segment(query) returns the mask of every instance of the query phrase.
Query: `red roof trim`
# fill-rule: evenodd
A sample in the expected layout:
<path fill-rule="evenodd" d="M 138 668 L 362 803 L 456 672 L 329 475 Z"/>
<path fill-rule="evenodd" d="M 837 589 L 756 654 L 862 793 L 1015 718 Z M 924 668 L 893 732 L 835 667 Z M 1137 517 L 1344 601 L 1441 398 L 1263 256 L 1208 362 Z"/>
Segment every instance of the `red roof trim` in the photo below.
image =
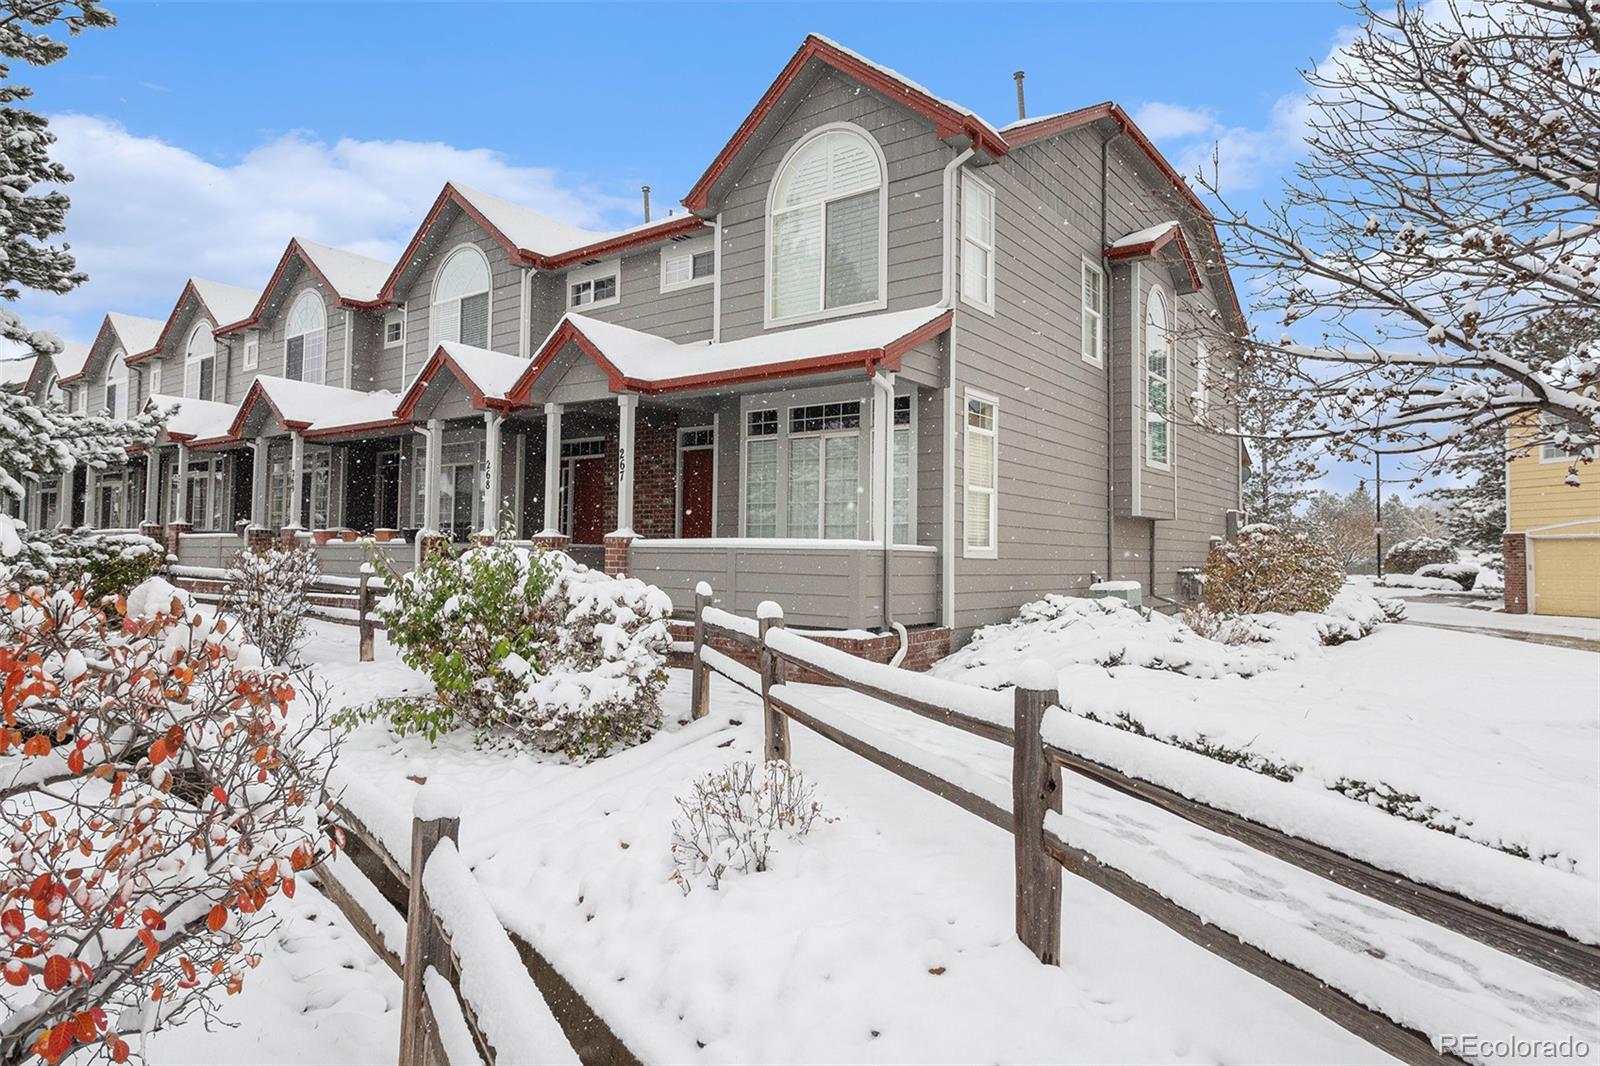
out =
<path fill-rule="evenodd" d="M 164 347 L 187 298 L 192 294 L 195 300 L 212 320 L 213 335 L 219 331 L 215 321 L 215 317 L 199 293 L 192 278 L 187 281 L 164 326 L 154 346 L 141 353 L 129 353 L 124 361 L 130 366 L 137 365 L 146 361 Z"/>
<path fill-rule="evenodd" d="M 72 385 L 86 378 L 93 361 L 94 351 L 99 345 L 102 335 L 109 329 L 115 332 L 108 314 L 103 320 L 90 345 L 82 367 L 77 373 L 65 376 L 58 376 L 57 384 L 63 386 Z M 131 362 L 129 354 L 125 352 L 125 362 Z M 37 370 L 37 361 L 34 369 Z M 32 374 L 30 371 L 30 384 Z"/>
<path fill-rule="evenodd" d="M 367 431 L 407 427 L 411 424 L 408 420 L 396 417 L 344 426 L 337 426 L 305 432 L 303 436 L 309 440 L 329 439 Z"/>
<path fill-rule="evenodd" d="M 682 202 L 691 211 L 704 210 L 708 204 L 710 188 L 720 178 L 776 107 L 778 102 L 813 58 L 828 65 L 933 121 L 940 137 L 947 138 L 962 133 L 968 135 L 976 148 L 996 157 L 1004 155 L 1009 149 L 1008 143 L 972 115 L 962 112 L 813 35 L 809 35 Z"/>
<path fill-rule="evenodd" d="M 311 424 L 305 421 L 287 419 L 257 379 L 252 384 L 246 395 L 241 401 L 235 419 L 230 425 L 226 439 L 243 439 L 242 433 L 245 422 L 252 407 L 258 400 L 264 401 L 280 424 L 287 430 L 304 430 Z"/>
<path fill-rule="evenodd" d="M 219 335 L 233 332 L 258 325 L 268 305 L 271 295 L 280 282 L 292 258 L 297 257 L 310 269 L 322 285 L 334 299 L 337 306 L 370 311 L 384 305 L 382 300 L 364 301 L 349 300 L 339 295 L 337 290 L 297 239 L 292 238 L 280 259 L 268 283 L 263 290 L 257 304 L 248 317 L 236 323 L 217 328 L 214 332 Z"/>
<path fill-rule="evenodd" d="M 514 243 L 456 190 L 453 184 L 447 182 L 397 262 L 379 295 L 379 299 L 384 303 L 398 302 L 395 290 L 401 275 L 413 261 L 423 241 L 446 205 L 453 202 L 470 217 L 504 248 L 513 261 L 521 265 L 532 265 Z"/>
<path fill-rule="evenodd" d="M 1173 224 L 1159 236 L 1136 245 L 1106 247 L 1104 251 L 1105 259 L 1116 261 L 1154 256 L 1168 244 L 1176 242 L 1178 253 L 1181 257 L 1195 291 L 1204 287 L 1180 225 Z"/>
<path fill-rule="evenodd" d="M 454 378 L 468 390 L 474 409 L 485 410 L 495 405 L 477 386 L 468 375 L 441 345 L 436 350 L 408 388 L 395 411 L 395 418 L 408 421 L 413 418 L 416 405 L 440 369 L 448 369 Z"/>
<path fill-rule="evenodd" d="M 559 255 L 539 257 L 538 264 L 542 269 L 556 269 L 595 258 L 600 258 L 644 244 L 651 243 L 709 228 L 708 224 L 697 216 L 687 214 L 660 220 L 649 228 L 643 227 L 625 234 L 600 241 Z"/>

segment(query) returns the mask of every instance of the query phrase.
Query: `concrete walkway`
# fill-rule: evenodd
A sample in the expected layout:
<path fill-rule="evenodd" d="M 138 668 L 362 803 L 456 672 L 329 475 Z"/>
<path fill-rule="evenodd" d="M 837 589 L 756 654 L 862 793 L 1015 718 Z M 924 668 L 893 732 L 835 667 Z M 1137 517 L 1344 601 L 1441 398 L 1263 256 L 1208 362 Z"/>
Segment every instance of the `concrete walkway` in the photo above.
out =
<path fill-rule="evenodd" d="M 1405 619 L 1403 624 L 1470 633 L 1543 645 L 1600 653 L 1600 640 L 1561 634 L 1533 632 L 1522 630 L 1409 619 Z"/>

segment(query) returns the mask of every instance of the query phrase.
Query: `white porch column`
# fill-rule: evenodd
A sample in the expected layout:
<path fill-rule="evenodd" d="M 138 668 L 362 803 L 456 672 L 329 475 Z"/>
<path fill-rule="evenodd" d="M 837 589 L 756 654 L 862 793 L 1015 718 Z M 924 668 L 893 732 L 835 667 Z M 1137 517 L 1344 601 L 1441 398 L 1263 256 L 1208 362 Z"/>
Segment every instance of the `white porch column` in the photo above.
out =
<path fill-rule="evenodd" d="M 427 423 L 424 481 L 424 528 L 435 532 L 439 530 L 440 522 L 439 480 L 442 463 L 442 420 L 432 417 Z"/>
<path fill-rule="evenodd" d="M 304 440 L 299 432 L 291 432 L 290 487 L 290 511 L 286 527 L 302 528 L 302 518 L 305 508 L 304 461 Z"/>
<path fill-rule="evenodd" d="M 544 527 L 540 535 L 549 536 L 560 535 L 559 524 L 560 461 L 562 404 L 548 402 L 545 406 L 546 428 L 544 493 Z"/>
<path fill-rule="evenodd" d="M 261 438 L 249 442 L 253 453 L 252 476 L 251 513 L 250 519 L 253 526 L 265 528 L 269 517 L 269 484 L 270 480 L 269 459 L 269 443 Z"/>
<path fill-rule="evenodd" d="M 144 523 L 148 525 L 160 525 L 159 499 L 160 477 L 160 448 L 153 444 L 146 451 L 145 493 L 144 506 Z"/>
<path fill-rule="evenodd" d="M 177 483 L 175 498 L 175 513 L 173 521 L 179 523 L 187 523 L 188 477 L 189 450 L 187 444 L 180 442 L 178 446 Z"/>
<path fill-rule="evenodd" d="M 894 374 L 880 370 L 873 378 L 870 472 L 869 476 L 871 507 L 871 539 L 887 546 L 892 539 L 893 529 L 892 501 L 893 483 L 893 418 Z"/>
<path fill-rule="evenodd" d="M 61 475 L 59 483 L 59 502 L 58 506 L 59 516 L 58 527 L 69 527 L 73 525 L 73 500 L 75 492 L 75 480 L 78 472 L 75 466 Z"/>
<path fill-rule="evenodd" d="M 485 495 L 483 507 L 483 529 L 498 535 L 503 507 L 501 487 L 502 478 L 501 431 L 504 416 L 499 412 L 490 411 L 484 413 L 485 431 L 485 458 L 486 464 Z"/>
<path fill-rule="evenodd" d="M 638 394 L 624 393 L 618 396 L 619 414 L 617 518 L 617 533 L 632 534 L 633 524 L 636 413 L 638 404 Z"/>
<path fill-rule="evenodd" d="M 93 466 L 85 466 L 85 525 L 91 528 L 99 528 L 101 524 L 101 516 L 98 511 L 97 491 L 98 487 L 98 471 Z"/>

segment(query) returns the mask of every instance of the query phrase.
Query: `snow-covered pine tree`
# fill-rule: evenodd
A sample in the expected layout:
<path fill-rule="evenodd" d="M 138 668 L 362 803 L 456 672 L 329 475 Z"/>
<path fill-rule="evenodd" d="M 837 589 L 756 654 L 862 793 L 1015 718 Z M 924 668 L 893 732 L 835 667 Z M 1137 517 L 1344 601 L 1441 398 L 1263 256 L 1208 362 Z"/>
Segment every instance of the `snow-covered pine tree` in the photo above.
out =
<path fill-rule="evenodd" d="M 1243 485 L 1243 506 L 1250 522 L 1287 526 L 1293 523 L 1296 510 L 1313 495 L 1312 484 L 1323 475 L 1319 445 L 1296 437 L 1292 411 L 1277 401 L 1278 388 L 1270 379 L 1270 368 L 1248 363 L 1240 372 L 1241 389 L 1238 398 L 1239 430 L 1252 456 Z"/>
<path fill-rule="evenodd" d="M 1600 163 L 1593 132 L 1600 127 L 1600 6 L 1585 0 L 1522 0 L 1490 5 L 1414 0 L 1356 0 L 1363 26 L 1325 62 L 1303 73 L 1310 90 L 1306 156 L 1285 183 L 1279 202 L 1246 212 L 1229 204 L 1214 175 L 1200 179 L 1219 203 L 1218 219 L 1230 263 L 1255 276 L 1263 310 L 1279 322 L 1241 337 L 1221 337 L 1272 368 L 1280 405 L 1295 412 L 1299 437 L 1328 440 L 1335 453 L 1352 458 L 1375 449 L 1439 462 L 1462 435 L 1542 415 L 1548 444 L 1560 433 L 1573 433 L 1574 478 L 1600 445 L 1600 346 L 1579 334 L 1565 351 L 1535 357 L 1513 340 L 1533 320 L 1554 310 L 1591 324 L 1600 319 Z M 1220 318 L 1206 328 L 1229 332 Z"/>
<path fill-rule="evenodd" d="M 94 0 L 71 3 L 0 0 L 0 183 L 0 299 L 13 303 L 24 290 L 58 294 L 67 292 L 85 280 L 66 246 L 47 243 L 63 231 L 69 200 L 60 187 L 72 177 L 49 153 L 54 138 L 44 117 L 21 106 L 33 93 L 12 79 L 15 63 L 43 66 L 65 57 L 68 46 L 51 31 L 74 35 L 85 29 L 112 26 L 115 19 Z M 57 405 L 40 406 L 19 395 L 0 392 L 0 496 L 21 497 L 28 479 L 54 477 L 78 465 L 104 465 L 124 460 L 128 447 L 150 443 L 160 428 L 162 418 L 148 413 L 126 421 L 68 414 Z M 43 357 L 55 357 L 63 345 L 52 333 L 30 330 L 13 310 L 0 305 L 0 336 L 24 345 Z M 21 543 L 10 519 L 0 519 L 0 558 L 16 555 Z"/>
<path fill-rule="evenodd" d="M 1443 464 L 1442 472 L 1452 479 L 1454 483 L 1430 491 L 1426 494 L 1442 508 L 1442 528 L 1449 540 L 1462 549 L 1498 556 L 1506 523 L 1506 463 L 1504 435 L 1491 428 L 1479 430 L 1463 439 L 1454 454 Z"/>

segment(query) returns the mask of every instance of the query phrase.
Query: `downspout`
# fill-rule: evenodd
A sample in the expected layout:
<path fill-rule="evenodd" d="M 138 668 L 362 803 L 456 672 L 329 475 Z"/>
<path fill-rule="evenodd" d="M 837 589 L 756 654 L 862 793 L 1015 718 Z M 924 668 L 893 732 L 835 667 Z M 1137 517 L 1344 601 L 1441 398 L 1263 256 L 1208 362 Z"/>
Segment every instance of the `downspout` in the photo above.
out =
<path fill-rule="evenodd" d="M 905 626 L 893 619 L 892 603 L 893 487 L 894 453 L 894 386 L 892 376 L 876 371 L 871 378 L 873 387 L 884 394 L 883 404 L 874 406 L 874 415 L 882 411 L 883 423 L 879 430 L 883 438 L 885 456 L 883 468 L 880 472 L 883 497 L 881 503 L 883 518 L 881 551 L 882 555 L 882 594 L 883 627 L 894 631 L 900 638 L 899 648 L 889 662 L 891 666 L 899 666 L 908 651 L 909 637 Z"/>
<path fill-rule="evenodd" d="M 1113 363 L 1114 346 L 1112 340 L 1116 316 L 1113 312 L 1113 292 L 1111 268 L 1105 253 L 1108 243 L 1108 210 L 1107 206 L 1109 153 L 1111 143 L 1123 135 L 1120 130 L 1102 141 L 1100 184 L 1100 261 L 1103 283 L 1102 331 L 1104 335 L 1103 372 L 1106 391 L 1105 467 L 1105 481 L 1107 493 L 1106 522 L 1106 565 L 1105 580 L 1113 580 L 1115 576 L 1115 504 L 1114 415 L 1115 409 Z"/>
<path fill-rule="evenodd" d="M 952 317 L 945 360 L 943 450 L 941 525 L 941 624 L 953 631 L 955 624 L 955 520 L 954 505 L 955 471 L 954 449 L 956 416 L 955 380 L 956 324 Z M 954 185 L 956 171 L 976 153 L 968 147 L 954 157 L 943 171 L 943 218 L 940 307 L 953 307 L 954 226 L 953 221 Z"/>

